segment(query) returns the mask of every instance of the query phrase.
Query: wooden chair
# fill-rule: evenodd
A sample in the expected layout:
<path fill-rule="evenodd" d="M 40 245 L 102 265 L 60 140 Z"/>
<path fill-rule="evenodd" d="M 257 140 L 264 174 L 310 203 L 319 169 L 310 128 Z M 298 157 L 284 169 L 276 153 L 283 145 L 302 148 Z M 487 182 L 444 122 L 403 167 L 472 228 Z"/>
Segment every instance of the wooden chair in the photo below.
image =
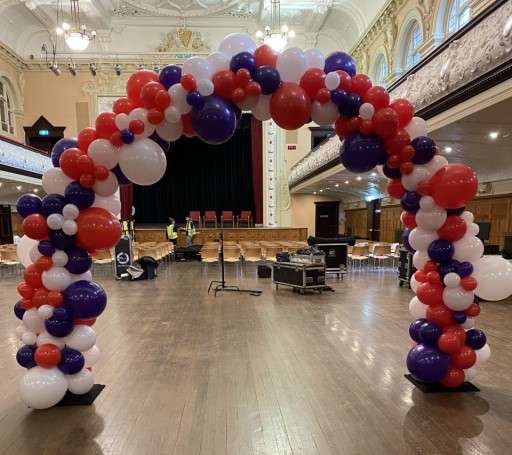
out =
<path fill-rule="evenodd" d="M 240 224 L 246 224 L 248 228 L 252 227 L 252 212 L 250 211 L 242 211 L 240 215 L 237 216 L 237 228 L 240 227 Z"/>
<path fill-rule="evenodd" d="M 12 270 L 14 273 L 16 275 L 21 272 L 21 264 L 18 258 L 16 250 L 12 249 L 3 249 L 0 254 L 1 254 L 0 259 L 1 263 L 0 265 L 2 269 L 2 275 L 3 277 L 4 267 L 6 272 Z"/>
<path fill-rule="evenodd" d="M 364 245 L 357 245 L 357 244 L 352 248 L 352 252 L 349 256 L 352 261 L 352 264 L 359 263 L 359 268 L 361 268 L 364 261 L 368 263 L 369 259 L 369 246 L 368 244 Z"/>
<path fill-rule="evenodd" d="M 102 273 L 107 274 L 113 273 L 113 258 L 112 254 L 110 250 L 102 250 L 97 252 L 99 253 L 93 258 L 93 263 L 92 272 L 95 274 L 101 275 Z"/>
<path fill-rule="evenodd" d="M 188 216 L 197 226 L 199 229 L 201 226 L 201 215 L 200 211 L 190 211 Z"/>
<path fill-rule="evenodd" d="M 254 245 L 247 245 L 246 247 L 245 245 L 243 256 L 245 261 L 254 262 L 261 261 L 262 259 L 262 250 L 260 246 Z"/>
<path fill-rule="evenodd" d="M 278 253 L 282 253 L 283 251 L 283 247 L 281 246 L 267 246 L 265 249 L 265 260 L 270 261 L 276 261 L 276 254 Z"/>
<path fill-rule="evenodd" d="M 203 228 L 206 228 L 206 223 L 214 223 L 216 229 L 217 227 L 217 216 L 215 211 L 205 211 L 205 213 L 203 216 Z"/>
<path fill-rule="evenodd" d="M 391 245 L 387 244 L 381 244 L 379 245 L 375 245 L 372 256 L 372 257 L 374 268 L 378 260 L 381 265 L 388 259 L 389 259 L 391 252 Z"/>
<path fill-rule="evenodd" d="M 235 228 L 235 218 L 232 211 L 222 211 L 221 214 L 221 228 L 225 227 L 224 226 L 224 223 L 231 224 L 231 228 Z"/>
<path fill-rule="evenodd" d="M 236 245 L 224 245 L 224 261 L 227 262 L 239 262 L 240 260 L 241 253 L 240 252 L 240 246 Z"/>
<path fill-rule="evenodd" d="M 209 245 L 207 246 L 203 246 L 201 250 L 201 261 L 205 263 L 217 262 L 219 259 L 219 249 L 218 245 Z"/>

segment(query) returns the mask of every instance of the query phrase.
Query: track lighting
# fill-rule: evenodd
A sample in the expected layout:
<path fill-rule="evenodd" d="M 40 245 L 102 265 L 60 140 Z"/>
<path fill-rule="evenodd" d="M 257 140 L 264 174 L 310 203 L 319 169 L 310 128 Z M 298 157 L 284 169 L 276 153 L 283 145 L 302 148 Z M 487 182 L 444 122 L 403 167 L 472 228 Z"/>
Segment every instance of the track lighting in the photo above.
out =
<path fill-rule="evenodd" d="M 114 65 L 114 69 L 116 76 L 121 76 L 122 70 L 121 64 L 117 63 Z"/>
<path fill-rule="evenodd" d="M 53 62 L 48 65 L 48 66 L 51 71 L 57 76 L 59 76 L 61 74 L 61 70 L 60 70 L 55 62 Z"/>
<path fill-rule="evenodd" d="M 77 67 L 75 62 L 71 62 L 71 60 L 69 64 L 68 62 L 68 69 L 70 73 L 72 76 L 76 76 L 77 74 Z"/>
<path fill-rule="evenodd" d="M 95 63 L 93 62 L 92 61 L 89 65 L 89 69 L 92 76 L 95 77 L 97 74 L 97 67 Z"/>
<path fill-rule="evenodd" d="M 139 65 L 138 63 L 138 70 L 142 70 L 146 68 L 145 67 L 144 63 L 140 63 Z"/>
<path fill-rule="evenodd" d="M 161 68 L 160 64 L 156 63 L 154 64 L 153 65 L 153 69 L 158 75 L 160 72 Z"/>

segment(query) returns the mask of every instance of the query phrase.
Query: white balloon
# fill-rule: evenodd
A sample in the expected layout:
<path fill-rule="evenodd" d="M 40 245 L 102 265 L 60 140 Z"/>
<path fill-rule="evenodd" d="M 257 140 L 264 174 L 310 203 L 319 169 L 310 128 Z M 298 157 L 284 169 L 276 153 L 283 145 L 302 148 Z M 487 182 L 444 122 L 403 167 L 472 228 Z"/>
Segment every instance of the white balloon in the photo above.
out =
<path fill-rule="evenodd" d="M 470 318 L 468 317 L 464 323 L 463 322 L 462 327 L 466 330 L 473 329 L 475 326 L 475 320 L 474 318 Z"/>
<path fill-rule="evenodd" d="M 304 51 L 307 61 L 307 68 L 318 68 L 323 70 L 325 65 L 325 58 L 323 54 L 319 49 L 315 48 L 311 48 Z M 333 88 L 328 90 L 334 90 Z"/>
<path fill-rule="evenodd" d="M 246 111 L 252 111 L 257 104 L 259 99 L 259 96 L 247 96 L 245 100 L 241 103 L 237 103 L 237 105 L 241 110 Z"/>
<path fill-rule="evenodd" d="M 68 260 L 68 256 L 66 252 L 62 250 L 56 250 L 52 256 L 52 260 L 53 266 L 62 267 L 63 267 L 67 264 Z"/>
<path fill-rule="evenodd" d="M 62 291 L 68 287 L 71 283 L 71 275 L 69 271 L 63 267 L 52 266 L 49 270 L 42 272 L 42 281 L 44 286 L 51 291 Z"/>
<path fill-rule="evenodd" d="M 335 104 L 330 101 L 326 103 L 320 103 L 315 100 L 312 104 L 311 118 L 316 124 L 320 126 L 324 126 L 333 125 L 338 115 L 338 108 Z"/>
<path fill-rule="evenodd" d="M 45 303 L 38 308 L 38 316 L 44 319 L 48 319 L 49 318 L 53 315 L 54 307 Z M 33 341 L 35 342 L 31 344 L 33 344 L 37 341 Z"/>
<path fill-rule="evenodd" d="M 371 119 L 374 115 L 375 109 L 373 105 L 369 103 L 364 103 L 360 106 L 359 113 L 360 117 L 367 120 Z M 404 174 L 402 177 L 406 176 Z"/>
<path fill-rule="evenodd" d="M 103 180 L 96 180 L 93 186 L 93 189 L 96 195 L 103 197 L 107 197 L 111 196 L 116 193 L 119 187 L 117 177 L 110 171 L 107 179 Z M 128 145 L 121 146 L 121 150 L 122 149 Z M 139 139 L 146 141 L 150 139 Z M 139 141 L 134 141 L 131 145 Z M 160 147 L 152 141 L 157 147 Z M 125 173 L 126 178 L 127 177 Z"/>
<path fill-rule="evenodd" d="M 460 216 L 466 223 L 466 224 L 470 225 L 469 224 L 474 222 L 474 216 L 472 212 L 468 211 L 464 211 Z"/>
<path fill-rule="evenodd" d="M 80 212 L 77 206 L 73 204 L 68 204 L 64 206 L 63 211 L 63 215 L 65 219 L 70 220 L 75 220 L 78 216 Z"/>
<path fill-rule="evenodd" d="M 272 95 L 260 95 L 257 105 L 253 109 L 252 113 L 255 118 L 262 121 L 268 120 L 271 118 L 270 109 L 270 100 Z"/>
<path fill-rule="evenodd" d="M 427 124 L 425 120 L 419 117 L 414 117 L 404 128 L 409 135 L 411 141 L 417 137 L 422 136 L 426 136 L 428 132 Z"/>
<path fill-rule="evenodd" d="M 299 83 L 302 76 L 307 69 L 307 58 L 303 51 L 297 47 L 291 47 L 286 49 L 277 56 L 276 68 L 280 74 L 282 82 L 290 82 Z"/>
<path fill-rule="evenodd" d="M 191 111 L 192 107 L 188 103 L 186 100 L 187 92 L 180 83 L 175 85 L 171 86 L 168 91 L 171 97 L 171 106 L 175 106 L 180 111 L 180 116 L 185 114 Z"/>
<path fill-rule="evenodd" d="M 454 311 L 464 311 L 472 305 L 474 298 L 473 292 L 467 291 L 458 285 L 457 287 L 450 288 L 446 287 L 443 291 L 443 301 L 446 306 Z"/>
<path fill-rule="evenodd" d="M 37 333 L 41 333 L 44 329 L 44 319 L 38 316 L 37 308 L 32 308 L 24 312 L 22 320 L 26 331 Z"/>
<path fill-rule="evenodd" d="M 418 250 L 427 251 L 428 247 L 434 240 L 438 239 L 437 231 L 431 231 L 425 230 L 418 226 L 411 230 L 410 234 L 408 239 L 409 243 L 414 250 Z"/>
<path fill-rule="evenodd" d="M 65 194 L 65 190 L 68 184 L 74 180 L 66 176 L 63 172 L 60 167 L 49 168 L 43 175 L 42 178 L 42 184 L 44 191 L 48 194 L 53 193 L 63 195 Z"/>
<path fill-rule="evenodd" d="M 67 235 L 73 235 L 77 233 L 78 228 L 77 223 L 73 220 L 65 220 L 63 223 L 62 228 L 63 232 Z M 95 201 L 99 196 L 95 195 Z"/>
<path fill-rule="evenodd" d="M 416 293 L 418 288 L 421 283 L 415 278 L 415 274 L 413 274 L 410 280 L 410 287 L 413 292 Z"/>
<path fill-rule="evenodd" d="M 33 332 L 25 332 L 22 336 L 21 340 L 24 345 L 33 345 L 36 343 L 37 339 L 37 335 Z"/>
<path fill-rule="evenodd" d="M 128 114 L 124 113 L 121 113 L 116 115 L 115 119 L 115 123 L 118 129 L 121 130 L 125 129 L 129 127 L 130 118 L 129 118 Z"/>
<path fill-rule="evenodd" d="M 212 70 L 213 74 L 220 70 L 230 69 L 230 57 L 224 53 L 216 51 L 207 56 L 207 60 Z"/>
<path fill-rule="evenodd" d="M 339 85 L 341 80 L 339 75 L 336 71 L 332 71 L 327 74 L 325 78 L 325 85 L 327 89 L 332 90 L 336 89 Z"/>
<path fill-rule="evenodd" d="M 17 245 L 17 255 L 20 262 L 24 267 L 27 267 L 37 260 L 37 257 L 34 259 L 31 258 L 31 253 L 33 248 L 37 248 L 39 241 L 32 239 L 25 235 L 21 237 L 21 238 Z"/>
<path fill-rule="evenodd" d="M 106 197 L 96 195 L 95 200 L 92 207 L 97 207 L 102 208 L 110 212 L 116 216 L 120 213 L 121 209 L 121 202 L 119 197 L 117 194 L 113 194 L 113 195 Z"/>
<path fill-rule="evenodd" d="M 38 336 L 37 341 L 37 346 L 41 346 L 45 344 L 53 344 L 62 350 L 65 346 L 65 339 L 60 337 L 56 337 L 50 334 L 46 331 L 42 331 Z"/>
<path fill-rule="evenodd" d="M 207 59 L 200 57 L 195 56 L 187 59 L 183 65 L 182 70 L 182 75 L 191 74 L 196 80 L 196 82 L 203 79 L 211 79 L 213 74 L 212 69 Z"/>
<path fill-rule="evenodd" d="M 422 269 L 427 261 L 430 260 L 430 259 L 427 252 L 425 251 L 416 251 L 413 256 L 413 263 L 416 269 Z"/>
<path fill-rule="evenodd" d="M 166 120 L 171 123 L 176 123 L 181 121 L 181 113 L 178 107 L 176 106 L 170 106 L 165 109 L 164 114 L 165 120 Z M 157 128 L 157 133 L 158 131 L 158 126 Z"/>
<path fill-rule="evenodd" d="M 475 352 L 477 359 L 475 364 L 478 365 L 484 363 L 490 358 L 491 352 L 490 348 L 488 344 L 485 344 L 481 349 L 475 350 Z"/>
<path fill-rule="evenodd" d="M 86 351 L 82 352 L 82 354 L 84 357 L 85 362 L 84 367 L 87 368 L 93 367 L 98 361 L 100 357 L 100 352 L 99 348 L 95 345 L 90 349 Z"/>
<path fill-rule="evenodd" d="M 175 141 L 181 137 L 183 133 L 183 124 L 180 118 L 179 122 L 172 123 L 165 120 L 157 126 L 156 131 L 159 136 L 163 139 L 167 141 L 171 142 Z"/>
<path fill-rule="evenodd" d="M 18 325 L 15 330 L 15 335 L 21 340 L 23 336 L 23 334 L 27 332 L 26 328 L 22 325 Z"/>
<path fill-rule="evenodd" d="M 429 171 L 431 176 L 433 176 L 438 170 L 442 168 L 448 164 L 448 161 L 444 157 L 440 155 L 437 155 L 433 157 L 431 161 L 430 161 L 424 165 L 428 170 Z"/>
<path fill-rule="evenodd" d="M 214 86 L 213 82 L 209 79 L 202 79 L 198 81 L 197 82 L 197 91 L 203 96 L 208 96 L 213 94 L 214 90 Z"/>
<path fill-rule="evenodd" d="M 98 166 L 99 165 L 104 166 L 108 169 L 112 169 L 118 164 L 119 158 L 120 153 L 118 148 L 113 145 L 110 140 L 104 139 L 95 139 L 90 145 L 87 153 L 89 157 L 93 159 L 95 165 Z M 127 126 L 123 128 L 129 128 Z M 129 124 L 129 117 L 128 122 Z"/>
<path fill-rule="evenodd" d="M 484 250 L 484 246 L 481 240 L 476 237 L 467 235 L 459 240 L 453 243 L 455 250 L 454 254 L 453 259 L 457 260 L 461 262 L 467 261 L 472 263 L 482 257 Z"/>
<path fill-rule="evenodd" d="M 464 381 L 467 382 L 471 381 L 477 374 L 477 368 L 474 366 L 471 367 L 463 370 L 464 372 Z"/>
<path fill-rule="evenodd" d="M 26 405 L 34 409 L 45 409 L 53 406 L 59 402 L 64 396 L 68 387 L 68 383 L 64 375 L 57 367 L 47 368 L 37 366 L 30 369 L 23 377 L 20 382 L 19 387 L 20 397 Z"/>
<path fill-rule="evenodd" d="M 64 221 L 64 217 L 61 215 L 57 213 L 51 213 L 47 218 L 47 224 L 50 229 L 57 230 L 62 228 L 62 225 Z"/>
<path fill-rule="evenodd" d="M 426 211 L 420 208 L 416 213 L 416 222 L 418 226 L 426 230 L 436 230 L 440 228 L 445 223 L 447 216 L 446 210 L 443 209 L 437 206 L 435 206 L 432 210 Z"/>
<path fill-rule="evenodd" d="M 426 313 L 428 306 L 428 305 L 423 304 L 416 296 L 411 299 L 411 300 L 409 304 L 409 311 L 412 317 L 415 319 L 425 318 L 426 317 Z"/>
<path fill-rule="evenodd" d="M 451 272 L 447 274 L 446 274 L 444 278 L 443 277 L 443 282 L 447 288 L 455 288 L 459 286 L 461 280 L 460 276 L 457 273 Z"/>
<path fill-rule="evenodd" d="M 29 257 L 30 255 L 30 261 L 33 263 L 35 263 L 39 257 L 44 256 L 39 252 L 38 245 L 39 244 L 35 244 L 30 250 Z M 18 254 L 18 259 L 19 257 L 19 252 Z"/>
<path fill-rule="evenodd" d="M 430 196 L 427 195 L 420 198 L 420 200 L 419 204 L 421 209 L 427 212 L 433 210 L 436 206 L 434 199 Z M 438 209 L 441 210 L 441 208 Z"/>
<path fill-rule="evenodd" d="M 135 120 L 139 120 L 143 122 L 144 126 L 144 130 L 140 133 L 135 136 L 139 138 L 142 137 L 147 137 L 151 135 L 155 130 L 156 126 L 152 124 L 148 121 L 148 110 L 144 108 L 137 108 L 132 110 L 129 115 L 130 121 Z"/>
<path fill-rule="evenodd" d="M 71 348 L 81 351 L 87 351 L 92 348 L 93 348 L 96 342 L 96 335 L 94 331 L 90 326 L 80 324 L 75 326 L 73 330 L 66 338 L 66 345 Z"/>
<path fill-rule="evenodd" d="M 407 174 L 403 174 L 401 180 L 402 184 L 407 190 L 411 191 L 415 191 L 419 182 L 423 180 L 427 180 L 430 178 L 430 174 L 428 170 L 425 166 L 421 165 L 415 165 L 411 173 Z"/>
<path fill-rule="evenodd" d="M 91 282 L 92 280 L 92 275 L 91 271 L 87 271 L 82 274 L 77 274 L 79 275 L 74 274 L 70 274 L 72 275 L 72 282 L 81 281 L 86 281 Z"/>
<path fill-rule="evenodd" d="M 485 256 L 473 262 L 473 271 L 472 276 L 477 280 L 477 286 L 474 292 L 477 296 L 483 299 L 493 301 L 503 300 L 512 294 L 512 263 L 499 256 Z"/>
<path fill-rule="evenodd" d="M 474 223 L 466 223 L 467 228 L 466 231 L 466 235 L 471 236 L 477 236 L 477 233 L 478 235 L 480 229 L 478 224 Z"/>
<path fill-rule="evenodd" d="M 81 371 L 75 374 L 67 376 L 68 384 L 68 388 L 70 392 L 79 395 L 85 394 L 91 390 L 94 384 L 94 377 L 91 371 L 84 367 Z"/>
<path fill-rule="evenodd" d="M 255 43 L 250 36 L 240 33 L 233 33 L 228 35 L 220 42 L 218 50 L 223 53 L 230 58 L 237 54 L 241 52 L 248 52 L 253 54 L 257 47 Z"/>
<path fill-rule="evenodd" d="M 150 185 L 159 181 L 164 175 L 166 168 L 166 157 L 160 146 L 150 139 L 139 139 L 130 144 L 123 145 L 121 148 L 120 167 L 124 175 L 131 181 L 139 185 Z"/>

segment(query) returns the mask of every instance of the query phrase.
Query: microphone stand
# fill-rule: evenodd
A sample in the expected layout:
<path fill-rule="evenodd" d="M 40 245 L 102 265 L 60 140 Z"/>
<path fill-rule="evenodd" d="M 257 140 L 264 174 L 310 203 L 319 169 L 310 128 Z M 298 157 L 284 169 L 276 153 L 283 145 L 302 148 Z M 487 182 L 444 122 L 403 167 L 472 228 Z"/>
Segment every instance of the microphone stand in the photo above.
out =
<path fill-rule="evenodd" d="M 220 255 L 219 255 L 221 267 L 221 281 L 211 281 L 207 292 L 209 293 L 214 283 L 218 283 L 214 290 L 215 291 L 214 296 L 216 296 L 218 291 L 235 291 L 241 293 L 248 293 L 254 296 L 260 296 L 263 292 L 259 290 L 251 290 L 241 289 L 237 286 L 233 285 L 227 285 L 225 278 L 224 252 L 224 244 L 222 227 L 221 227 L 219 239 L 221 244 Z"/>

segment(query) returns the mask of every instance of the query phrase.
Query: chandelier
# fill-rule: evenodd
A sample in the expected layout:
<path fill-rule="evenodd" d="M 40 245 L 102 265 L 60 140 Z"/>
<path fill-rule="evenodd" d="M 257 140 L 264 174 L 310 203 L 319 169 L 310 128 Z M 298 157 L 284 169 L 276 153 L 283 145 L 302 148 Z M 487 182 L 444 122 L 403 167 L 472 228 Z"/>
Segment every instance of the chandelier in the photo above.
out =
<path fill-rule="evenodd" d="M 255 35 L 262 40 L 264 44 L 268 44 L 273 49 L 278 52 L 282 50 L 286 45 L 289 38 L 295 37 L 295 32 L 291 30 L 284 24 L 281 28 L 280 21 L 280 0 L 270 0 L 271 7 L 270 11 L 271 19 L 271 24 L 265 27 L 265 33 L 259 30 Z"/>
<path fill-rule="evenodd" d="M 84 51 L 88 46 L 90 41 L 95 40 L 96 32 L 91 30 L 90 35 L 86 32 L 86 25 L 81 24 L 79 2 L 78 0 L 70 0 L 70 15 L 71 23 L 65 22 L 63 19 L 63 9 L 62 0 L 57 0 L 57 23 L 56 32 L 58 36 L 63 36 L 66 44 L 72 51 Z"/>

